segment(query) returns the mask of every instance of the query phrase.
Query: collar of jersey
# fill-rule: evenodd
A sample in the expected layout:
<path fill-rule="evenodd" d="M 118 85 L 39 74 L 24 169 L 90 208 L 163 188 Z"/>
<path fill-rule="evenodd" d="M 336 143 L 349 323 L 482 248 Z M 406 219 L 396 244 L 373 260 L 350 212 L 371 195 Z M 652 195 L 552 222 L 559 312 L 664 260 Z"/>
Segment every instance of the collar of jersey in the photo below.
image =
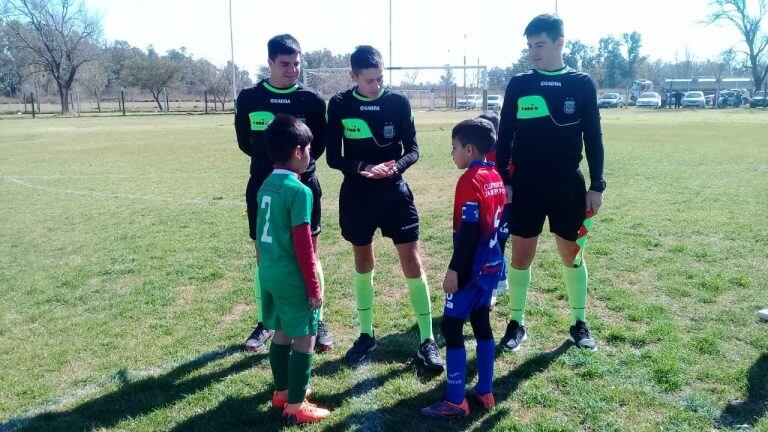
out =
<path fill-rule="evenodd" d="M 379 95 L 374 98 L 369 98 L 361 95 L 357 92 L 357 88 L 353 89 L 353 95 L 358 99 L 362 101 L 368 102 L 376 100 L 382 96 L 384 94 L 385 90 L 383 87 L 379 94 Z"/>
<path fill-rule="evenodd" d="M 273 171 L 274 174 L 292 175 L 299 176 L 299 173 L 289 169 L 285 166 L 279 165 L 275 165 Z"/>
<path fill-rule="evenodd" d="M 297 83 L 292 86 L 288 88 L 283 89 L 272 86 L 265 80 L 263 83 L 264 87 L 270 91 L 280 94 L 285 94 L 290 93 L 294 91 L 298 88 L 298 83 Z"/>
<path fill-rule="evenodd" d="M 569 71 L 570 69 L 567 65 L 562 68 L 557 70 L 551 71 L 542 70 L 538 69 L 534 69 L 539 73 L 545 75 L 551 76 L 560 75 Z"/>
<path fill-rule="evenodd" d="M 471 169 L 475 167 L 479 167 L 481 166 L 485 167 L 490 168 L 494 166 L 494 162 L 481 161 L 477 160 L 479 161 L 474 161 L 469 164 L 467 168 L 467 169 Z"/>

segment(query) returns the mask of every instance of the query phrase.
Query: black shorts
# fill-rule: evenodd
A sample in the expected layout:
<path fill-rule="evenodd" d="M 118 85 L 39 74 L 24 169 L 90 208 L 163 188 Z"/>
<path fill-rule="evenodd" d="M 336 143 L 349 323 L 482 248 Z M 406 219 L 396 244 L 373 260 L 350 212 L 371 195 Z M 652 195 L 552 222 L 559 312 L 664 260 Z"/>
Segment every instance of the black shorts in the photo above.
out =
<path fill-rule="evenodd" d="M 543 228 L 545 217 L 549 219 L 550 231 L 566 240 L 575 241 L 585 218 L 586 202 L 586 188 L 584 178 L 580 171 L 569 172 L 543 175 L 538 174 L 532 175 L 520 173 L 515 173 L 512 179 L 512 202 L 510 208 L 508 221 L 510 234 L 518 237 L 529 238 L 540 235 Z"/>
<path fill-rule="evenodd" d="M 391 238 L 394 244 L 401 244 L 408 243 L 418 240 L 419 232 L 419 217 L 414 202 L 414 197 L 407 183 L 403 180 L 374 185 L 345 181 L 341 185 L 339 200 L 339 222 L 343 238 L 356 246 L 365 246 L 372 242 L 375 231 L 379 228 L 383 236 Z"/>
<path fill-rule="evenodd" d="M 251 176 L 246 189 L 246 197 L 247 211 L 249 226 L 249 234 L 252 240 L 256 240 L 256 236 L 258 209 L 257 197 L 258 191 L 265 179 Z M 311 219 L 310 224 L 311 234 L 313 237 L 319 235 L 322 229 L 321 220 L 321 204 L 322 190 L 318 178 L 314 175 L 306 179 L 302 178 L 301 182 L 311 190 L 313 197 L 313 204 L 311 212 Z"/>

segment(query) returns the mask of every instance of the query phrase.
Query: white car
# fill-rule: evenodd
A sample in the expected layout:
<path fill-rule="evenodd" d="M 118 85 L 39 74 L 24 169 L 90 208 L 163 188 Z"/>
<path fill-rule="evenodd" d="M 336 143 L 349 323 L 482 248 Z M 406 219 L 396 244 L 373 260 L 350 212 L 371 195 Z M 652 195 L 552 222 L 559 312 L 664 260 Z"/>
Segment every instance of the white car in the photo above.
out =
<path fill-rule="evenodd" d="M 482 108 L 482 104 L 483 100 L 481 95 L 467 95 L 467 97 L 459 98 L 456 103 L 456 109 L 463 109 L 474 110 Z"/>
<path fill-rule="evenodd" d="M 706 100 L 703 91 L 688 91 L 684 96 L 681 103 L 683 108 L 692 107 L 705 108 L 706 104 Z"/>
<path fill-rule="evenodd" d="M 498 95 L 488 95 L 487 105 L 487 109 L 490 110 L 501 110 L 503 106 L 504 99 L 502 96 Z"/>
<path fill-rule="evenodd" d="M 661 108 L 661 97 L 659 93 L 653 92 L 645 92 L 640 95 L 636 102 L 636 107 L 640 107 Z"/>

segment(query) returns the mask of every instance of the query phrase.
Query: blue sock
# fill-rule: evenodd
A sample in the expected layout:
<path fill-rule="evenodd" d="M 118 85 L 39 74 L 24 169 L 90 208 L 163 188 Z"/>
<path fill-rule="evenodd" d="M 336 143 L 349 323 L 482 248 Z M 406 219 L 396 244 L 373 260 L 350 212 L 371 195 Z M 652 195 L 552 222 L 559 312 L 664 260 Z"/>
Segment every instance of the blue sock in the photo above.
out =
<path fill-rule="evenodd" d="M 446 349 L 447 377 L 447 386 L 446 399 L 452 403 L 459 404 L 465 399 L 466 356 L 466 351 L 464 347 L 456 349 Z"/>
<path fill-rule="evenodd" d="M 495 344 L 494 340 L 486 340 L 482 341 L 477 341 L 477 346 L 476 351 L 477 359 L 478 381 L 475 387 L 475 391 L 480 394 L 486 394 L 492 392 L 492 387 L 494 368 L 495 348 Z"/>

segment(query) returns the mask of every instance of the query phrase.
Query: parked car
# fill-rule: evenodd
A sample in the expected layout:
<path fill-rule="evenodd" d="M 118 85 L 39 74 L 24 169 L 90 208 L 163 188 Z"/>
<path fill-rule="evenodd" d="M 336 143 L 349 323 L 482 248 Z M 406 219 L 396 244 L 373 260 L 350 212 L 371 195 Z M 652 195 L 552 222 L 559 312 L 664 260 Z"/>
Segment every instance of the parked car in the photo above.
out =
<path fill-rule="evenodd" d="M 713 102 L 715 95 L 713 94 L 708 94 L 710 95 L 705 95 L 705 99 L 706 103 L 707 106 L 711 106 L 713 103 Z"/>
<path fill-rule="evenodd" d="M 703 91 L 688 91 L 684 96 L 681 103 L 683 108 L 693 107 L 696 108 L 705 108 L 706 103 Z"/>
<path fill-rule="evenodd" d="M 761 107 L 765 107 L 767 106 L 766 97 L 766 92 L 764 91 L 756 91 L 750 101 L 750 108 Z"/>
<path fill-rule="evenodd" d="M 729 107 L 736 107 L 740 106 L 741 102 L 741 95 L 737 91 L 731 90 L 725 90 L 720 92 L 718 97 L 717 104 L 718 108 Z"/>
<path fill-rule="evenodd" d="M 498 95 L 488 95 L 487 105 L 487 109 L 490 110 L 501 110 L 503 106 L 504 99 L 502 96 Z"/>
<path fill-rule="evenodd" d="M 468 95 L 466 97 L 460 98 L 456 101 L 456 109 L 463 109 L 474 110 L 482 108 L 482 95 Z"/>
<path fill-rule="evenodd" d="M 661 108 L 661 97 L 659 93 L 653 92 L 646 92 L 639 95 L 641 96 L 636 100 L 636 106 L 640 108 L 644 107 L 649 108 Z"/>
<path fill-rule="evenodd" d="M 598 103 L 598 108 L 619 108 L 627 106 L 625 101 L 623 95 L 616 93 L 607 93 L 602 95 Z"/>

